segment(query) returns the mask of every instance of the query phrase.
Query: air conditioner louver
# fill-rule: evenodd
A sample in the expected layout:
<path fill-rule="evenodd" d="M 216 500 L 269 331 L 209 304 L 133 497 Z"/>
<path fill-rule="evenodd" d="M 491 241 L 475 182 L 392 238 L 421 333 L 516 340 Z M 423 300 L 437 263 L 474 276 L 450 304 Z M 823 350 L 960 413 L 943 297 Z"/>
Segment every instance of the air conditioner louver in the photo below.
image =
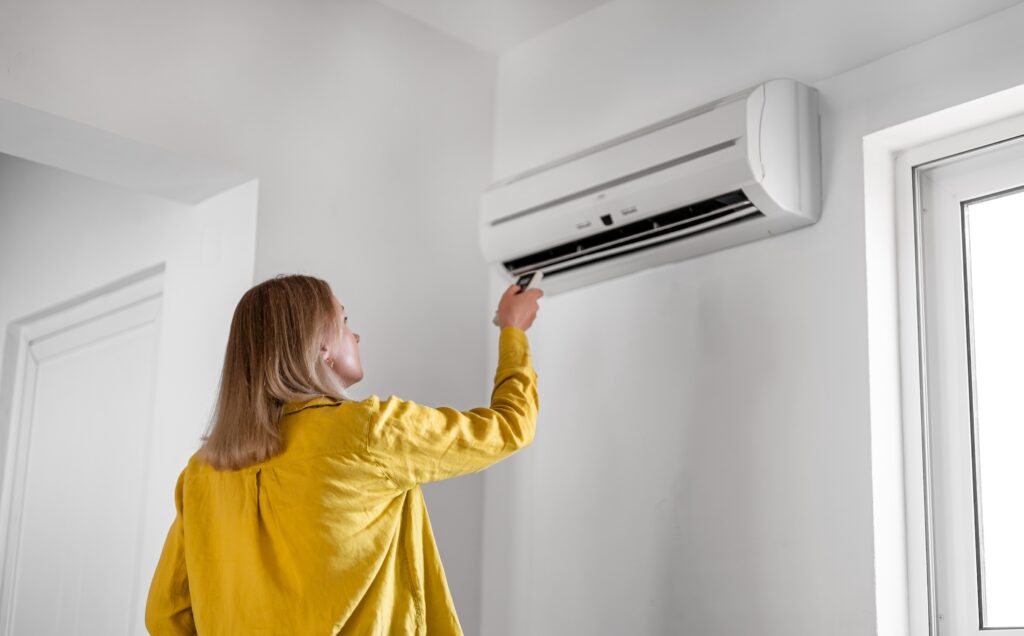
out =
<path fill-rule="evenodd" d="M 724 226 L 764 216 L 749 200 L 741 190 L 675 209 L 576 240 L 503 263 L 506 270 L 513 276 L 541 269 L 548 278 L 591 264 L 683 239 Z"/>

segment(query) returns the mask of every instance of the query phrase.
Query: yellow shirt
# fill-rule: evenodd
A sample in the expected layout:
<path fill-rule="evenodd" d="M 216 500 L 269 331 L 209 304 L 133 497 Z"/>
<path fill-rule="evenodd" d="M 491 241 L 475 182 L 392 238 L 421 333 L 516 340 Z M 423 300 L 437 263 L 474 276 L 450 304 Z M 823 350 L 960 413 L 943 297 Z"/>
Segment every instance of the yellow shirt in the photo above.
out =
<path fill-rule="evenodd" d="M 431 529 L 420 484 L 481 470 L 532 443 L 538 407 L 536 380 L 524 331 L 506 326 L 499 335 L 499 360 L 490 407 L 461 412 L 448 408 L 430 408 L 394 397 L 341 402 L 323 397 L 303 403 L 287 403 L 280 425 L 284 440 L 283 452 L 271 459 L 236 471 L 218 471 L 193 456 L 178 480 L 175 495 L 177 515 L 171 527 L 151 585 L 146 612 L 146 627 L 156 636 L 184 634 L 264 636 L 426 634 L 433 636 L 462 633 Z"/>

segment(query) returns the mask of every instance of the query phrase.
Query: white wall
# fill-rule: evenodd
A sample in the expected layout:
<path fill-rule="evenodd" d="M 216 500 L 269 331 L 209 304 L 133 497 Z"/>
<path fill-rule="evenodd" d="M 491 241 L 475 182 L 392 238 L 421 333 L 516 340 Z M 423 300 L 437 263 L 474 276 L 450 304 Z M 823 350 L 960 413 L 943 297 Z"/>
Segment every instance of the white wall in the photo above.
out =
<path fill-rule="evenodd" d="M 475 220 L 478 194 L 489 180 L 495 59 L 369 0 L 284 2 L 278 0 L 154 3 L 107 0 L 85 3 L 0 0 L 0 97 L 183 154 L 222 162 L 260 180 L 256 280 L 283 272 L 305 272 L 326 277 L 351 313 L 351 324 L 361 335 L 366 380 L 352 389 L 356 395 L 395 394 L 424 403 L 469 408 L 486 403 L 493 369 L 486 366 L 487 351 L 496 347 L 496 332 L 489 323 L 494 304 L 476 244 Z M 469 633 L 478 633 L 482 478 L 475 475 L 426 488 L 432 519 L 462 624 Z"/>
<path fill-rule="evenodd" d="M 547 299 L 531 333 L 542 403 L 537 439 L 529 451 L 488 472 L 485 513 L 483 630 L 487 634 L 843 634 L 906 633 L 900 598 L 876 597 L 877 553 L 873 513 L 871 393 L 869 389 L 867 256 L 879 239 L 865 234 L 863 137 L 871 132 L 1024 82 L 1024 53 L 1017 34 L 1024 28 L 1024 4 L 947 33 L 933 22 L 921 43 L 845 73 L 868 59 L 841 58 L 845 46 L 835 33 L 798 30 L 767 6 L 732 12 L 738 5 L 618 1 L 587 14 L 510 52 L 500 60 L 495 172 L 505 175 L 778 75 L 815 84 L 822 96 L 824 217 L 810 228 Z M 877 25 L 879 35 L 928 23 L 926 14 Z M 736 48 L 721 45 L 726 23 Z M 884 555 L 899 556 L 887 535 Z"/>

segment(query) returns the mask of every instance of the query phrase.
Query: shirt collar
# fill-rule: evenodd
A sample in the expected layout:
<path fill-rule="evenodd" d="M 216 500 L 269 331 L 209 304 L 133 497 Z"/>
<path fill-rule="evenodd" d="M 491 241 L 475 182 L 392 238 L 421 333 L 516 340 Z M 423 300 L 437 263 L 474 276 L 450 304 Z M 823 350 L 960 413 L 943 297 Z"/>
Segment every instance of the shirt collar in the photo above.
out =
<path fill-rule="evenodd" d="M 282 414 L 287 415 L 297 412 L 306 408 L 317 406 L 334 405 L 340 404 L 343 401 L 325 396 L 320 396 L 307 401 L 290 402 L 284 403 Z"/>

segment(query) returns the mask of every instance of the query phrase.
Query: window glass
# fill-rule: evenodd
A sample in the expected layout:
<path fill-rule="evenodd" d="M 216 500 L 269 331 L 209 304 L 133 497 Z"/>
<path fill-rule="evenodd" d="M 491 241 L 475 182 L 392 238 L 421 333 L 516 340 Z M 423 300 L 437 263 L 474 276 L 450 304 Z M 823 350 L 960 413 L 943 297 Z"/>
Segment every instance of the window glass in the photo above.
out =
<path fill-rule="evenodd" d="M 984 627 L 1024 627 L 1024 192 L 1019 191 L 964 206 L 964 224 L 967 265 L 968 326 L 970 342 L 975 470 L 976 518 L 978 527 L 979 593 Z"/>

